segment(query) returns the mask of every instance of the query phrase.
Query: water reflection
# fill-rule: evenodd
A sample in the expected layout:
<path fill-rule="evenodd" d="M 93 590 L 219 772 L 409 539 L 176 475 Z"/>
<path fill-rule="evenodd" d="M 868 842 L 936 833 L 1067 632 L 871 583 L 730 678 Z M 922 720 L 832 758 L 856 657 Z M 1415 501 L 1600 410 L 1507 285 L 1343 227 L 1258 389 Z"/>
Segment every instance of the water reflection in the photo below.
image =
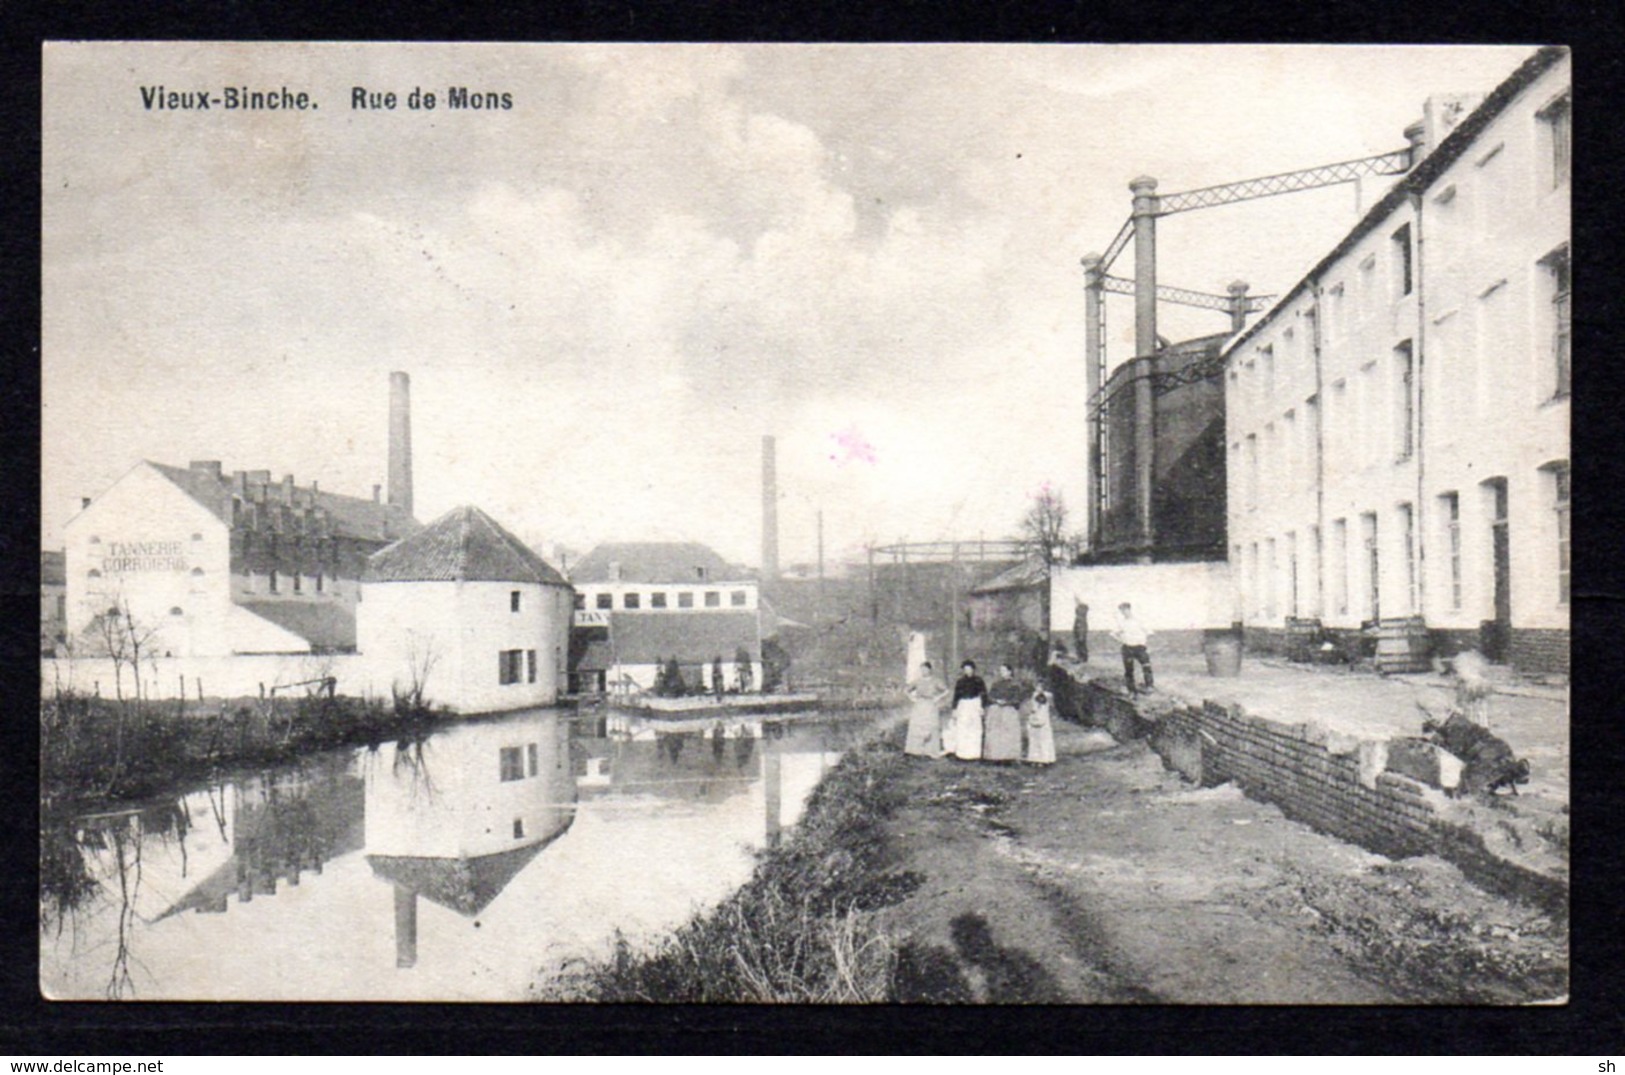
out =
<path fill-rule="evenodd" d="M 530 718 L 459 725 L 414 748 L 408 764 L 365 769 L 365 858 L 374 876 L 392 886 L 397 967 L 415 967 L 418 957 L 417 902 L 420 897 L 471 920 L 489 906 L 524 868 L 574 821 L 575 781 L 569 760 L 568 725 L 550 714 Z"/>
<path fill-rule="evenodd" d="M 756 720 L 679 723 L 612 718 L 574 721 L 553 711 L 530 712 L 457 725 L 420 740 L 321 755 L 275 770 L 244 773 L 141 808 L 46 821 L 42 829 L 41 982 L 47 995 L 64 998 L 217 999 L 521 999 L 540 969 L 605 950 L 617 928 L 632 936 L 669 928 L 745 879 L 755 847 L 774 842 L 840 749 L 846 733 L 832 726 L 785 727 Z"/>

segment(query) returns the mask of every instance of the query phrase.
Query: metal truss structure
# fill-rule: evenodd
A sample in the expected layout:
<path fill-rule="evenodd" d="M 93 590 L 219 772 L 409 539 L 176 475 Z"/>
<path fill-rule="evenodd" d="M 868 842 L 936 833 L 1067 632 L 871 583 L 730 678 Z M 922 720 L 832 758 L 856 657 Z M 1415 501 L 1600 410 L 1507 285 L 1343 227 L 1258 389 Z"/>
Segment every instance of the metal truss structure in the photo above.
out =
<path fill-rule="evenodd" d="M 1025 544 L 1017 539 L 976 539 L 972 540 L 948 540 L 917 542 L 900 542 L 895 544 L 872 547 L 870 551 L 876 557 L 887 557 L 897 563 L 1005 562 L 1021 560 L 1025 554 Z"/>
<path fill-rule="evenodd" d="M 1142 287 L 1154 293 L 1155 302 L 1137 305 L 1137 348 L 1154 353 L 1164 345 L 1155 331 L 1155 303 L 1164 302 L 1229 313 L 1234 330 L 1239 331 L 1246 315 L 1264 310 L 1274 301 L 1274 296 L 1247 296 L 1245 284 L 1237 284 L 1228 296 L 1156 284 L 1154 224 L 1158 217 L 1356 181 L 1367 176 L 1399 175 L 1415 164 L 1414 146 L 1378 155 L 1159 196 L 1154 178 L 1141 177 L 1129 185 L 1135 194 L 1134 209 L 1099 258 L 1085 257 L 1088 299 L 1086 358 L 1091 392 L 1088 401 L 1091 487 L 1089 531 L 1092 539 L 1108 504 L 1105 476 L 1111 446 L 1106 433 L 1110 408 L 1105 389 L 1108 372 L 1105 293 L 1138 295 Z M 1223 364 L 1217 357 L 1204 358 L 1173 372 L 1150 371 L 1152 354 L 1136 356 L 1149 367 L 1117 386 L 1150 380 L 1151 392 L 1139 394 L 1132 405 L 1141 411 L 1140 422 L 1151 423 L 1150 400 L 1185 385 L 1222 376 Z M 1111 266 L 1133 240 L 1149 239 L 1146 249 L 1140 251 L 1133 279 L 1108 275 Z M 1146 543 L 1152 540 L 1148 501 L 1141 504 Z"/>
<path fill-rule="evenodd" d="M 1394 175 L 1404 173 L 1411 166 L 1411 150 L 1407 148 L 1370 157 L 1325 165 L 1313 168 L 1191 190 L 1157 197 L 1157 215 L 1163 216 L 1196 209 L 1209 208 L 1241 201 L 1350 182 L 1366 176 Z"/>
<path fill-rule="evenodd" d="M 1235 308 L 1235 300 L 1232 296 L 1209 293 L 1159 284 L 1156 288 L 1158 301 L 1229 313 Z M 1101 281 L 1102 289 L 1107 292 L 1129 295 L 1135 294 L 1135 283 L 1132 279 L 1102 274 Z M 1241 302 L 1247 313 L 1255 313 L 1266 309 L 1275 300 L 1275 296 L 1247 296 Z"/>

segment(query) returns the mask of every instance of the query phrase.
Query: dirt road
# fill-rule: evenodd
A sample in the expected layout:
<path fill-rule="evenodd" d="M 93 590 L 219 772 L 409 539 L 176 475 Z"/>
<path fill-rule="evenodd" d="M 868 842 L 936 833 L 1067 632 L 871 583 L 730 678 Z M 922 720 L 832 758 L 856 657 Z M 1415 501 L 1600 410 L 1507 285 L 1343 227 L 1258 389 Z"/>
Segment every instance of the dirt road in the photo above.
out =
<path fill-rule="evenodd" d="M 885 823 L 895 869 L 912 878 L 913 893 L 885 911 L 888 926 L 904 941 L 899 972 L 902 999 L 918 1001 L 1248 1003 L 1523 1003 L 1558 998 L 1567 992 L 1567 924 L 1475 888 L 1451 865 L 1434 857 L 1388 860 L 1288 820 L 1275 807 L 1248 800 L 1232 787 L 1198 789 L 1171 772 L 1141 743 L 1118 745 L 1103 733 L 1063 723 L 1057 730 L 1058 763 L 1045 768 L 909 758 L 907 802 Z"/>

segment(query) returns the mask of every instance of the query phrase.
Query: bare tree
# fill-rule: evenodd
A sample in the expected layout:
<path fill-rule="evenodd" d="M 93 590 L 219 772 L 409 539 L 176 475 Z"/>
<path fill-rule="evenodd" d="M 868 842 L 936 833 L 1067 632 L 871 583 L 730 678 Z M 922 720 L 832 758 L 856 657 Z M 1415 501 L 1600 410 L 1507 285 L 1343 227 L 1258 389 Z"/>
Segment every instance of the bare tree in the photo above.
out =
<path fill-rule="evenodd" d="M 1040 629 L 1045 638 L 1049 637 L 1051 580 L 1057 568 L 1066 566 L 1077 556 L 1081 546 L 1081 537 L 1068 530 L 1068 510 L 1061 493 L 1046 482 L 1032 496 L 1032 500 L 1020 523 L 1018 538 L 1024 560 L 1038 568 L 1040 576 Z"/>
<path fill-rule="evenodd" d="M 143 661 L 155 665 L 153 652 L 158 642 L 159 628 L 141 622 L 135 617 L 128 601 L 116 597 L 107 610 L 94 617 L 87 629 L 92 655 L 106 657 L 112 663 L 115 683 L 116 717 L 114 754 L 109 780 L 109 788 L 116 784 L 122 774 L 127 726 L 130 718 L 143 699 L 142 673 Z M 127 698 L 122 681 L 126 667 L 132 676 L 131 694 Z"/>
<path fill-rule="evenodd" d="M 398 714 L 410 713 L 417 714 L 423 710 L 426 686 L 440 656 L 433 635 L 422 635 L 415 631 L 407 631 L 407 656 L 409 684 L 405 693 L 392 683 L 392 691 L 395 709 Z"/>

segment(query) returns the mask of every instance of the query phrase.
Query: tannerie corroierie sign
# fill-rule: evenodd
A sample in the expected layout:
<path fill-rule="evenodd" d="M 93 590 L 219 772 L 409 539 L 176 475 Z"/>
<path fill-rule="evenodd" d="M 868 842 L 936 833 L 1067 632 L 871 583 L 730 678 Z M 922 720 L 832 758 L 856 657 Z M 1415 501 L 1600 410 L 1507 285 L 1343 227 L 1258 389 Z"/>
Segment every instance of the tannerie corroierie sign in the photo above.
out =
<path fill-rule="evenodd" d="M 104 574 L 127 574 L 174 571 L 185 571 L 188 565 L 183 552 L 183 544 L 178 541 L 144 541 L 140 542 L 112 542 L 107 545 L 101 568 Z"/>

